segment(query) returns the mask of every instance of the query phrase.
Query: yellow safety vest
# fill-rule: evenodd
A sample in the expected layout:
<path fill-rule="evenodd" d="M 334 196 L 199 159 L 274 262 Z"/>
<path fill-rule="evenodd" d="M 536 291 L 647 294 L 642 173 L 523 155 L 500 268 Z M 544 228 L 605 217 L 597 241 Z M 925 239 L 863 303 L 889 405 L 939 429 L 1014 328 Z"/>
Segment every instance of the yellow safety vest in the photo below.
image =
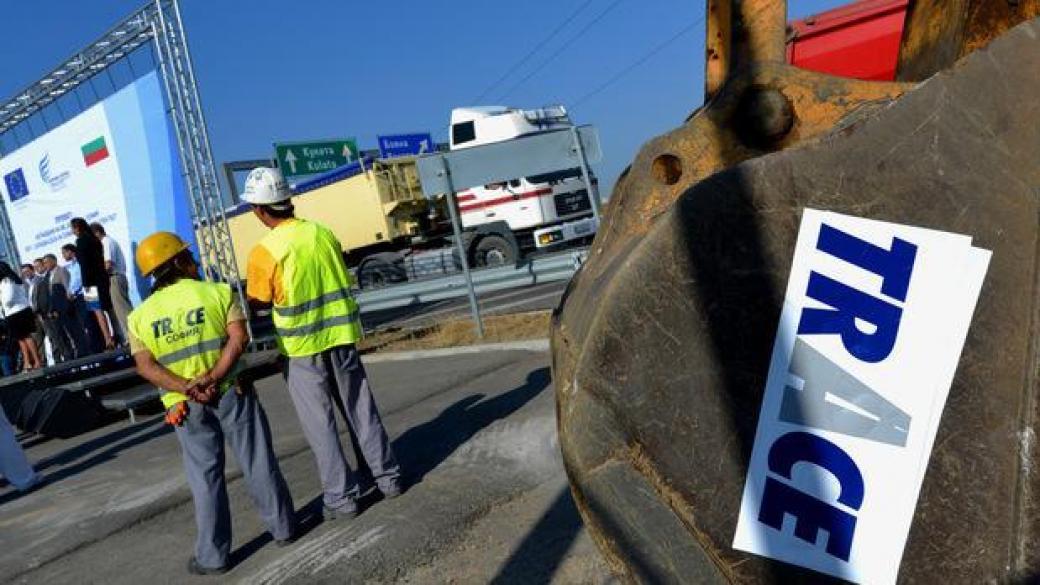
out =
<path fill-rule="evenodd" d="M 232 304 L 232 289 L 226 284 L 210 283 L 184 278 L 155 292 L 128 315 L 129 329 L 147 348 L 158 362 L 175 374 L 190 380 L 209 371 L 218 361 L 227 338 L 227 316 Z M 189 398 L 183 394 L 162 389 L 162 403 L 168 408 Z M 236 377 L 230 374 L 220 390 L 226 391 Z"/>
<path fill-rule="evenodd" d="M 314 355 L 334 347 L 356 343 L 362 335 L 358 306 L 351 293 L 352 278 L 344 263 L 339 242 L 329 229 L 317 223 L 297 219 L 283 222 L 269 232 L 260 243 L 269 252 L 280 269 L 284 299 L 274 304 L 272 314 L 281 352 L 290 357 L 300 357 Z"/>

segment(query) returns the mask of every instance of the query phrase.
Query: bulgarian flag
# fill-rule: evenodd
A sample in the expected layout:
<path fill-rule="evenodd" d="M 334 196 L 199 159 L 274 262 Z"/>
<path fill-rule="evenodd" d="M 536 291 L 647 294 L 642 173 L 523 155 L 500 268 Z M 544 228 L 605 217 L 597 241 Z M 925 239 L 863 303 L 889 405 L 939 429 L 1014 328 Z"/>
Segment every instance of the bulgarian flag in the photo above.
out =
<path fill-rule="evenodd" d="M 82 152 L 86 166 L 88 167 L 109 157 L 109 152 L 103 135 L 89 142 L 81 147 Z"/>

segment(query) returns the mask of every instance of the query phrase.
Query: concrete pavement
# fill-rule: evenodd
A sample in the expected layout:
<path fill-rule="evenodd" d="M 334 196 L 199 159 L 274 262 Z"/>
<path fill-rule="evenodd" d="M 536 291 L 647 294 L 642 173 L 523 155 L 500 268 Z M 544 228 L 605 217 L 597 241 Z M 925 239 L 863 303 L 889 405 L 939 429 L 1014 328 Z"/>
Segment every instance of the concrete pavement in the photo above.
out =
<path fill-rule="evenodd" d="M 496 352 L 403 362 L 374 363 L 369 367 L 378 401 L 412 489 L 394 501 L 367 499 L 367 510 L 354 521 L 321 523 L 317 471 L 280 377 L 270 378 L 259 383 L 260 395 L 270 418 L 280 461 L 293 493 L 305 534 L 290 548 L 274 547 L 255 514 L 233 464 L 229 463 L 229 493 L 233 508 L 235 567 L 221 582 L 276 583 L 410 582 L 422 570 L 468 550 L 484 560 L 483 574 L 459 575 L 457 582 L 481 582 L 504 568 L 511 578 L 540 575 L 535 581 L 571 582 L 575 574 L 584 582 L 605 582 L 608 578 L 600 560 L 583 535 L 566 490 L 556 442 L 552 395 L 546 353 L 521 351 Z M 19 498 L 10 488 L 0 489 L 0 580 L 24 583 L 181 583 L 192 579 L 184 568 L 193 546 L 194 522 L 176 440 L 156 416 L 134 425 L 114 424 L 72 441 L 29 442 L 28 453 L 50 480 L 45 488 Z M 551 550 L 532 544 L 531 535 L 556 534 Z M 497 530 L 498 538 L 488 540 L 486 530 Z"/>

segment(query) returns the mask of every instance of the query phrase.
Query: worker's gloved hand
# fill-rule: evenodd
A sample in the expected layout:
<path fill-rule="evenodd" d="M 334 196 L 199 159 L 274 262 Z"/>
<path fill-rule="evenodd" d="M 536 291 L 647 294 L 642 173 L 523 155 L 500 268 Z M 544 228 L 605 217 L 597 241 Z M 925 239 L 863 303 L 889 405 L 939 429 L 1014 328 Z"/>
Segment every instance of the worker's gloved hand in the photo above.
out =
<path fill-rule="evenodd" d="M 181 426 L 184 422 L 188 415 L 189 409 L 188 403 L 185 401 L 181 401 L 168 409 L 165 416 L 165 422 L 173 426 Z"/>
<path fill-rule="evenodd" d="M 217 382 L 213 377 L 206 373 L 190 381 L 186 389 L 185 394 L 194 401 L 204 404 L 208 404 L 212 402 L 216 396 L 217 392 Z"/>

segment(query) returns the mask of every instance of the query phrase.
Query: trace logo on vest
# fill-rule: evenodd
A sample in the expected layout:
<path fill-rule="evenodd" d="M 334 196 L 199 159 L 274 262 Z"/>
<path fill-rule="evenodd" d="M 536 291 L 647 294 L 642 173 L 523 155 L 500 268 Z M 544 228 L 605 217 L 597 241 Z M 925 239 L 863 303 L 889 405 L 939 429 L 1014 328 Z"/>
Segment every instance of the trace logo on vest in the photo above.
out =
<path fill-rule="evenodd" d="M 889 583 L 895 580 L 930 453 L 989 260 L 989 252 L 972 247 L 968 236 L 806 209 L 804 213 L 767 380 L 733 546 L 857 582 Z"/>
<path fill-rule="evenodd" d="M 191 337 L 202 336 L 202 327 L 205 323 L 205 307 L 197 307 L 180 313 L 174 318 L 168 317 L 156 320 L 151 323 L 152 332 L 156 339 L 164 338 L 165 343 L 173 343 Z"/>

